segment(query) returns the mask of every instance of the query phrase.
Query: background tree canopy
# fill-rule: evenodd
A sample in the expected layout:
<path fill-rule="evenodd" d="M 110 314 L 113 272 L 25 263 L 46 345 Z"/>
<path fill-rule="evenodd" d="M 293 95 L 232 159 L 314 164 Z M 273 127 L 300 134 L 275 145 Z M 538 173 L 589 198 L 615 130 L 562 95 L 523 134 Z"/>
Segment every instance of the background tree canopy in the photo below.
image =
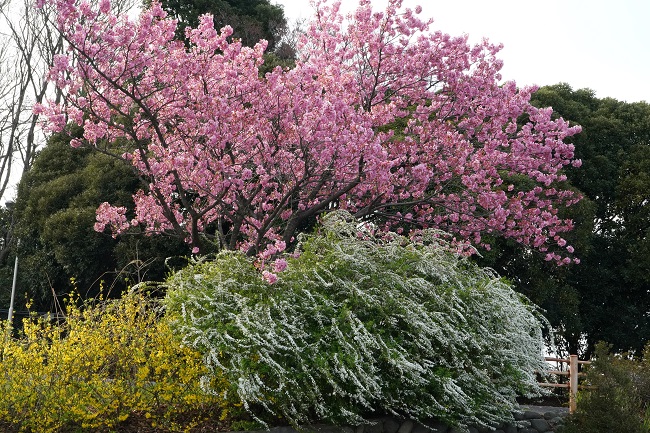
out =
<path fill-rule="evenodd" d="M 283 34 L 286 30 L 287 24 L 282 5 L 272 4 L 267 0 L 163 0 L 162 5 L 172 18 L 178 19 L 177 35 L 184 38 L 184 28 L 189 26 L 195 29 L 198 25 L 200 16 L 207 13 L 212 14 L 216 30 L 226 25 L 230 25 L 234 30 L 232 37 L 240 39 L 245 46 L 252 46 L 261 39 L 266 39 L 269 43 L 268 49 L 272 51 L 276 48 Z"/>
<path fill-rule="evenodd" d="M 137 230 L 117 239 L 93 229 L 97 204 L 106 200 L 129 201 L 132 195 L 142 184 L 131 168 L 122 161 L 87 149 L 73 149 L 69 143 L 70 137 L 66 134 L 56 134 L 49 141 L 48 145 L 37 157 L 33 167 L 23 178 L 20 184 L 14 215 L 16 235 L 20 240 L 20 266 L 19 270 L 20 284 L 27 296 L 35 300 L 35 308 L 49 310 L 55 294 L 60 297 L 76 286 L 83 297 L 95 296 L 102 285 L 118 294 L 127 284 L 146 278 L 161 280 L 167 271 L 164 263 L 165 257 L 188 254 L 187 248 L 178 240 L 165 237 L 151 237 L 137 236 Z M 13 265 L 11 261 L 5 265 L 8 270 Z"/>
<path fill-rule="evenodd" d="M 595 343 L 601 340 L 609 342 L 615 351 L 632 350 L 640 354 L 650 332 L 649 314 L 650 310 L 650 214 L 648 201 L 650 188 L 650 106 L 646 103 L 627 103 L 608 98 L 598 99 L 590 89 L 573 90 L 567 83 L 540 88 L 532 102 L 538 106 L 553 106 L 555 115 L 582 125 L 583 132 L 571 138 L 577 156 L 583 163 L 580 169 L 566 168 L 568 181 L 585 196 L 578 206 L 566 209 L 566 216 L 574 219 L 577 228 L 566 238 L 574 246 L 582 263 L 560 268 L 548 264 L 531 251 L 507 241 L 496 240 L 491 251 L 482 253 L 481 263 L 491 266 L 514 281 L 517 289 L 547 310 L 547 316 L 562 338 L 561 350 L 589 357 L 593 352 Z"/>

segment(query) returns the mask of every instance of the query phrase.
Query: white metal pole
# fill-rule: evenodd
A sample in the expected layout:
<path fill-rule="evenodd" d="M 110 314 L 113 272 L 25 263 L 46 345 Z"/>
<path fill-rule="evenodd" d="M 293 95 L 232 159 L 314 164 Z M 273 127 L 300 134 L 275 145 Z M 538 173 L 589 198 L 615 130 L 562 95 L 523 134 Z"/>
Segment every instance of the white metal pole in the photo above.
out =
<path fill-rule="evenodd" d="M 578 355 L 570 355 L 569 372 L 570 391 L 569 400 L 569 411 L 572 415 L 576 410 L 577 403 L 578 379 Z"/>
<path fill-rule="evenodd" d="M 14 303 L 16 287 L 17 280 L 18 264 L 19 260 L 18 258 L 18 254 L 16 254 L 15 261 L 13 276 L 12 288 L 8 316 L 8 323 L 11 328 L 12 325 Z M 18 240 L 18 245 L 20 243 Z"/>

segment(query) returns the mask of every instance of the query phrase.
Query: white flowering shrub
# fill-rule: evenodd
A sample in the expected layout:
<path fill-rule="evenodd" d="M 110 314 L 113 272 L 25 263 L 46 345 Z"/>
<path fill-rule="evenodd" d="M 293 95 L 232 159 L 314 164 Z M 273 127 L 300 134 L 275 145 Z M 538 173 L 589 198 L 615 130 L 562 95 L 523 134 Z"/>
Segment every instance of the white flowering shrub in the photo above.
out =
<path fill-rule="evenodd" d="M 267 421 L 279 416 L 294 424 L 318 421 L 358 424 L 368 417 L 390 414 L 424 420 L 432 417 L 458 426 L 485 425 L 511 420 L 516 395 L 539 393 L 534 371 L 544 370 L 542 325 L 534 307 L 494 273 L 457 256 L 434 232 L 424 232 L 418 242 L 393 234 L 377 236 L 362 228 L 341 211 L 327 215 L 317 233 L 302 237 L 298 258 L 287 258 L 288 265 L 274 284 L 267 283 L 248 257 L 236 252 L 224 252 L 211 261 L 195 263 L 170 277 L 167 306 L 185 343 L 203 352 L 209 371 L 226 377 L 231 384 L 231 399 L 235 396 L 251 414 Z"/>

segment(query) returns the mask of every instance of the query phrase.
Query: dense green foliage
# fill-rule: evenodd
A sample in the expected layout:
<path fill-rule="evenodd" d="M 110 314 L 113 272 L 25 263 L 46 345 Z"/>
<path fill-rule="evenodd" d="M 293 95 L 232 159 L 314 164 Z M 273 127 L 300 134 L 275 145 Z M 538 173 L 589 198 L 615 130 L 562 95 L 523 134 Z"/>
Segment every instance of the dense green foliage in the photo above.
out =
<path fill-rule="evenodd" d="M 186 344 L 203 352 L 212 375 L 226 377 L 232 390 L 252 414 L 266 420 L 279 416 L 297 425 L 311 420 L 357 423 L 364 417 L 390 413 L 420 419 L 435 417 L 457 425 L 488 425 L 510 419 L 516 395 L 538 392 L 534 371 L 543 369 L 541 326 L 534 308 L 501 279 L 450 252 L 437 232 L 424 232 L 420 243 L 391 233 L 380 238 L 354 222 L 348 214 L 340 212 L 329 214 L 315 234 L 302 237 L 299 258 L 288 258 L 288 266 L 273 284 L 267 283 L 248 257 L 236 252 L 223 252 L 212 261 L 197 262 L 169 278 L 167 305 L 171 314 L 179 317 L 175 328 Z"/>
<path fill-rule="evenodd" d="M 130 202 L 132 194 L 142 185 L 128 165 L 121 161 L 86 149 L 70 148 L 69 139 L 64 133 L 51 137 L 48 145 L 37 157 L 32 168 L 21 180 L 15 208 L 15 237 L 20 238 L 19 257 L 19 292 L 17 298 L 20 305 L 24 305 L 25 296 L 34 300 L 34 308 L 41 311 L 51 309 L 55 294 L 59 298 L 72 289 L 71 279 L 75 280 L 82 296 L 91 297 L 97 294 L 101 283 L 114 286 L 112 291 L 116 296 L 128 283 L 148 279 L 163 280 L 166 272 L 164 261 L 167 257 L 187 254 L 187 248 L 180 240 L 139 236 L 136 231 L 117 240 L 106 234 L 96 232 L 93 228 L 97 206 L 104 201 Z M 10 282 L 13 260 L 5 262 L 6 281 Z"/>
<path fill-rule="evenodd" d="M 274 51 L 287 25 L 282 6 L 272 3 L 268 0 L 164 0 L 161 5 L 172 17 L 178 19 L 178 29 L 179 37 L 183 37 L 185 27 L 189 26 L 193 28 L 197 27 L 200 15 L 208 13 L 212 14 L 216 30 L 226 25 L 233 27 L 234 32 L 232 37 L 240 39 L 245 46 L 253 46 L 261 39 L 266 39 L 269 43 L 269 50 Z"/>
<path fill-rule="evenodd" d="M 595 360 L 588 372 L 587 381 L 596 388 L 580 392 L 576 413 L 569 419 L 563 433 L 607 433 L 611 432 L 644 433 L 650 432 L 650 344 L 646 347 L 643 359 L 634 359 L 626 355 L 614 355 L 609 353 L 610 347 L 604 344 L 596 345 Z"/>
<path fill-rule="evenodd" d="M 532 98 L 536 106 L 552 106 L 556 115 L 582 126 L 583 132 L 571 138 L 575 145 L 576 156 L 582 160 L 582 168 L 567 168 L 568 181 L 584 195 L 583 202 L 566 210 L 563 216 L 575 219 L 575 230 L 566 237 L 581 260 L 581 264 L 557 268 L 532 252 L 511 242 L 495 239 L 492 251 L 482 253 L 484 257 L 479 263 L 492 267 L 512 280 L 516 289 L 546 310 L 546 315 L 561 338 L 560 348 L 563 353 L 576 353 L 589 358 L 597 341 L 609 341 L 615 350 L 641 352 L 650 334 L 650 295 L 650 212 L 648 208 L 650 180 L 650 106 L 646 103 L 626 103 L 609 98 L 597 99 L 593 91 L 585 89 L 574 90 L 565 83 L 541 88 Z"/>
<path fill-rule="evenodd" d="M 29 318 L 15 338 L 6 333 L 0 341 L 0 425 L 1 431 L 52 432 L 114 431 L 125 424 L 136 422 L 146 428 L 156 427 L 161 431 L 184 431 L 209 419 L 219 420 L 225 407 L 223 400 L 200 391 L 199 379 L 207 371 L 198 352 L 181 346 L 170 330 L 169 324 L 162 316 L 160 306 L 143 292 L 133 291 L 117 301 L 87 302 L 78 308 L 72 298 L 67 305 L 65 319 L 58 323 L 48 318 Z M 217 379 L 212 385 L 216 388 L 225 385 Z"/>

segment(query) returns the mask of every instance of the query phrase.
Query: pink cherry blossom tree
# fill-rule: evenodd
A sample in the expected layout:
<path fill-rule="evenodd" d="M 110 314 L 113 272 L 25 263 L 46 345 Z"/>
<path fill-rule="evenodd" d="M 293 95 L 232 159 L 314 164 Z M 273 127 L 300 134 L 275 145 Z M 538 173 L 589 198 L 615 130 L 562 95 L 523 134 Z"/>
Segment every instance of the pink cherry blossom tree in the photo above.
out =
<path fill-rule="evenodd" d="M 561 237 L 573 224 L 558 217 L 558 209 L 578 201 L 576 194 L 557 185 L 565 179 L 561 169 L 568 164 L 579 165 L 565 139 L 580 130 L 561 119 L 552 119 L 552 109 L 537 109 L 528 103 L 533 88 L 517 89 L 515 82 L 500 83 L 501 61 L 495 58 L 500 48 L 486 41 L 471 47 L 465 37 L 454 37 L 431 30 L 432 22 L 418 19 L 419 10 L 402 9 L 400 0 L 390 0 L 385 12 L 373 12 L 369 0 L 361 0 L 355 12 L 344 18 L 338 4 L 322 0 L 314 2 L 315 15 L 300 44 L 298 61 L 292 70 L 278 68 L 262 77 L 258 71 L 266 45 L 265 40 L 250 48 L 230 39 L 231 27 L 214 30 L 210 16 L 203 16 L 197 29 L 188 30 L 190 46 L 174 39 L 175 24 L 155 2 L 135 20 L 111 14 L 109 0 L 101 0 L 96 8 L 88 0 L 40 0 L 57 11 L 57 26 L 70 48 L 66 54 L 57 57 L 50 77 L 66 95 L 64 103 L 38 106 L 47 117 L 49 130 L 61 131 L 69 121 L 84 126 L 84 140 L 73 140 L 73 146 L 90 146 L 128 160 L 148 184 L 134 196 L 134 210 L 102 204 L 97 211 L 97 231 L 109 227 L 117 234 L 137 224 L 152 233 L 174 231 L 183 235 L 197 253 L 210 236 L 223 249 L 239 249 L 266 260 L 292 243 L 301 227 L 328 209 L 342 208 L 363 219 L 375 221 L 380 228 L 408 228 L 437 227 L 454 234 L 460 240 L 480 245 L 484 233 L 499 233 L 547 254 L 548 259 L 568 263 L 572 247 Z"/>

